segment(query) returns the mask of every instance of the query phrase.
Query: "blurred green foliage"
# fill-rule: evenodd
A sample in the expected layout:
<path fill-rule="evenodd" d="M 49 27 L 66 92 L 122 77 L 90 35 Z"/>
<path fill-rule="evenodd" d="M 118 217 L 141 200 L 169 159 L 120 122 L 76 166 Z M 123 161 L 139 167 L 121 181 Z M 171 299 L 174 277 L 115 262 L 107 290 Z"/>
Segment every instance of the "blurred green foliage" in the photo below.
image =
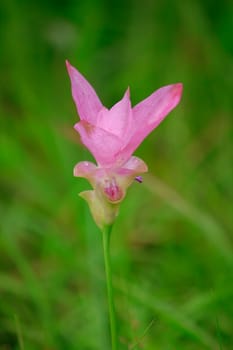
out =
<path fill-rule="evenodd" d="M 129 191 L 113 231 L 112 253 L 118 315 L 119 319 L 122 349 L 172 350 L 229 349 L 233 348 L 233 259 L 232 250 L 233 204 L 232 170 L 233 52 L 233 6 L 231 1 L 202 0 L 159 0 L 113 0 L 58 1 L 0 0 L 0 163 L 1 167 L 0 234 L 0 349 L 41 350 L 108 350 L 109 346 L 101 237 L 90 216 L 86 203 L 76 195 L 88 187 L 84 180 L 72 178 L 72 167 L 79 161 L 92 158 L 80 143 L 78 136 L 71 128 L 78 118 L 71 98 L 70 85 L 64 63 L 66 58 L 83 73 L 96 89 L 104 104 L 110 106 L 120 99 L 126 88 L 130 85 L 133 105 L 161 86 L 180 81 L 185 85 L 182 103 L 144 142 L 136 153 L 149 164 L 150 172 L 141 185 L 135 183 Z"/>

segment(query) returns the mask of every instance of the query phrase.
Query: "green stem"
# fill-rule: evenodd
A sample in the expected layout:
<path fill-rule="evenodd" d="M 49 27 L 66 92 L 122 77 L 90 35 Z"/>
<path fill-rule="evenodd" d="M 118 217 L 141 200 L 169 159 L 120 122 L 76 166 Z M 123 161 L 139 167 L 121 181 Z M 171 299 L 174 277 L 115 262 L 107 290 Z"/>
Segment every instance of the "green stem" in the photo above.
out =
<path fill-rule="evenodd" d="M 117 332 L 116 315 L 115 310 L 113 293 L 112 280 L 112 274 L 110 258 L 110 248 L 109 250 L 110 242 L 110 238 L 112 226 L 110 225 L 104 228 L 102 234 L 103 232 L 103 244 L 104 256 L 105 268 L 106 278 L 107 292 L 108 302 L 109 314 L 110 326 L 111 338 L 112 350 L 117 350 L 118 346 Z"/>

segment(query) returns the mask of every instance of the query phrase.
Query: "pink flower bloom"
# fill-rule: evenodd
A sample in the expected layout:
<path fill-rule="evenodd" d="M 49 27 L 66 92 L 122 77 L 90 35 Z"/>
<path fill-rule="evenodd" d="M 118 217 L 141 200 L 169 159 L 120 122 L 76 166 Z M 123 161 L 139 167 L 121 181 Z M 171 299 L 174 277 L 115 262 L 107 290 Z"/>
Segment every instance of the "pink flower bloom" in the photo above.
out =
<path fill-rule="evenodd" d="M 182 92 L 182 84 L 180 83 L 163 87 L 154 92 L 147 98 L 132 108 L 128 88 L 122 99 L 110 109 L 103 106 L 95 91 L 85 78 L 67 61 L 67 68 L 71 80 L 72 94 L 80 120 L 74 127 L 79 132 L 82 142 L 90 151 L 97 162 L 97 166 L 90 162 L 82 162 L 77 164 L 74 170 L 74 175 L 87 178 L 93 187 L 95 191 L 87 191 L 80 194 L 88 201 L 93 215 L 99 226 L 103 226 L 103 222 L 109 223 L 106 217 L 96 219 L 94 212 L 96 212 L 97 208 L 93 209 L 97 202 L 99 206 L 103 206 L 116 205 L 124 198 L 127 187 L 130 185 L 137 175 L 147 171 L 147 166 L 142 160 L 131 155 L 149 133 L 154 130 L 172 109 L 176 107 L 180 100 Z M 102 216 L 106 216 L 104 212 Z"/>

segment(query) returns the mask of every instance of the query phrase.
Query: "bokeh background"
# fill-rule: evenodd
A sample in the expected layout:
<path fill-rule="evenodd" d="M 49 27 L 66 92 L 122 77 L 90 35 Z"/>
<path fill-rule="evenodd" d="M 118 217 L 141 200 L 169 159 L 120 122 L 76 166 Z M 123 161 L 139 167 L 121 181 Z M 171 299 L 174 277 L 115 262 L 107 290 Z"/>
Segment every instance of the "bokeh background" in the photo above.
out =
<path fill-rule="evenodd" d="M 64 63 L 66 58 L 81 71 L 94 86 L 104 104 L 109 107 L 119 100 L 127 87 L 131 87 L 132 104 L 137 103 L 162 85 L 183 81 L 184 87 L 182 102 L 158 128 L 145 140 L 136 153 L 148 163 L 150 171 L 141 185 L 136 183 L 131 187 L 123 204 L 113 232 L 111 248 L 119 328 L 122 349 L 172 350 L 233 349 L 233 258 L 232 251 L 233 204 L 232 170 L 233 52 L 233 3 L 229 0 L 158 0 L 92 0 L 49 0 L 0 0 L 0 162 L 1 166 L 0 231 L 0 350 L 109 350 L 109 345 L 101 235 L 93 222 L 86 203 L 76 194 L 90 187 L 85 180 L 72 178 L 72 168 L 79 161 L 93 159 L 80 143 L 78 135 L 72 128 L 78 117 L 70 93 L 70 84 Z"/>

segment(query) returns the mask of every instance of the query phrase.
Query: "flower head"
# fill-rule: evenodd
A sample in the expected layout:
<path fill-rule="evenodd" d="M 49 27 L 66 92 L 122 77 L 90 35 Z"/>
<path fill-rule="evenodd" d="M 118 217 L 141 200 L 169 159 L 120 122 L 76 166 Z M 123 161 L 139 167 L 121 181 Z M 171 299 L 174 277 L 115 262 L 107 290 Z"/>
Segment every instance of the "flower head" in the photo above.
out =
<path fill-rule="evenodd" d="M 94 157 L 97 163 L 97 166 L 90 162 L 81 162 L 76 165 L 74 171 L 75 176 L 87 178 L 94 190 L 92 191 L 86 191 L 81 194 L 88 202 L 95 220 L 100 227 L 113 221 L 117 213 L 119 204 L 124 197 L 127 188 L 138 175 L 147 171 L 147 166 L 142 160 L 131 155 L 149 133 L 154 130 L 172 109 L 176 107 L 180 100 L 182 92 L 182 83 L 165 86 L 157 90 L 144 100 L 133 107 L 131 106 L 129 89 L 127 89 L 122 99 L 111 108 L 109 109 L 103 106 L 94 89 L 82 75 L 67 61 L 67 68 L 71 80 L 72 94 L 80 120 L 74 127 L 79 133 L 83 144 L 87 147 Z"/>

